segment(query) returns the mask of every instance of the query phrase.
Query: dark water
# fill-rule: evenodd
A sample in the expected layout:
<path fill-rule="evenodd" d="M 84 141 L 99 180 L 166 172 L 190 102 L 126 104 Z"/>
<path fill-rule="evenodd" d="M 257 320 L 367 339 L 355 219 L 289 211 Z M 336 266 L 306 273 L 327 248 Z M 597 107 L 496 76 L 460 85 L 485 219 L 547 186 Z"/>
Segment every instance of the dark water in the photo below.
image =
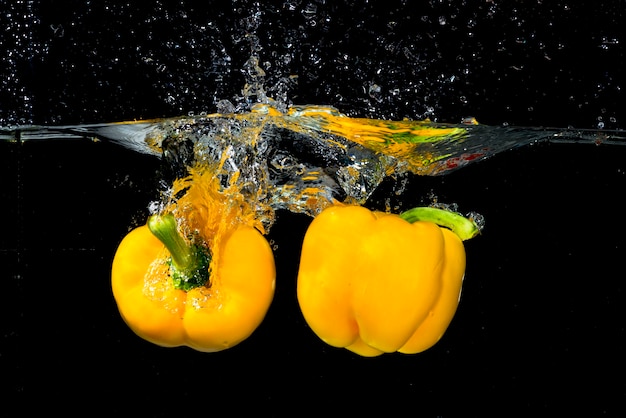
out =
<path fill-rule="evenodd" d="M 116 246 L 129 228 L 141 224 L 167 170 L 158 160 L 105 142 L 41 141 L 0 144 L 1 197 L 4 226 L 0 239 L 0 258 L 3 264 L 0 351 L 3 381 L 10 387 L 2 397 L 27 409 L 46 394 L 50 411 L 82 411 L 86 401 L 90 410 L 117 413 L 135 410 L 146 416 L 162 416 L 181 411 L 206 414 L 239 410 L 245 405 L 264 417 L 334 412 L 336 407 L 366 412 L 378 407 L 429 416 L 560 412 L 585 408 L 593 415 L 623 415 L 626 396 L 623 374 L 626 307 L 622 262 L 626 246 L 626 224 L 620 220 L 626 175 L 626 151 L 621 147 L 543 143 L 514 150 L 441 177 L 410 177 L 399 197 L 393 180 L 385 181 L 367 204 L 382 209 L 386 200 L 403 208 L 436 200 L 481 213 L 487 221 L 483 235 L 467 243 L 468 267 L 459 311 L 444 338 L 433 349 L 416 356 L 390 355 L 368 360 L 324 345 L 308 330 L 294 299 L 299 247 L 310 218 L 282 211 L 269 236 L 277 245 L 277 294 L 265 321 L 249 340 L 220 354 L 202 354 L 186 349 L 162 349 L 138 339 L 120 319 L 109 286 L 110 265 Z M 145 7 L 128 2 L 3 2 L 0 7 L 3 97 L 0 103 L 1 123 L 70 124 L 175 116 L 194 111 L 214 111 L 222 99 L 242 109 L 265 94 L 289 102 L 333 105 L 349 115 L 385 118 L 429 118 L 450 123 L 472 115 L 485 124 L 624 129 L 624 2 L 478 2 L 359 2 L 352 6 L 320 1 L 250 2 L 156 2 Z M 264 78 L 246 62 L 256 53 Z M 265 90 L 242 93 L 246 81 Z"/>

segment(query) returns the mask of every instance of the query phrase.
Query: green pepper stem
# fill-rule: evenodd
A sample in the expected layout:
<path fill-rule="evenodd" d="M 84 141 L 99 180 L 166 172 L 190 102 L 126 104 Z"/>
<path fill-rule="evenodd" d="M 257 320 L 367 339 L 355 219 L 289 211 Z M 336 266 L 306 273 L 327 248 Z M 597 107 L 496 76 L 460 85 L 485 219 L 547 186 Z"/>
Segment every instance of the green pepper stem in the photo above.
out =
<path fill-rule="evenodd" d="M 173 264 L 179 269 L 185 269 L 189 267 L 193 260 L 191 247 L 187 244 L 179 234 L 177 230 L 177 223 L 175 217 L 171 214 L 162 215 L 154 214 L 148 220 L 148 227 L 152 233 L 163 243 L 171 255 Z"/>
<path fill-rule="evenodd" d="M 209 274 L 208 269 L 210 262 L 210 256 L 205 249 L 197 245 L 188 245 L 178 232 L 176 218 L 171 214 L 167 214 L 163 215 L 155 214 L 148 219 L 147 225 L 152 234 L 160 240 L 165 246 L 171 255 L 170 272 L 175 288 L 187 291 L 200 286 L 206 285 L 209 281 Z"/>
<path fill-rule="evenodd" d="M 417 207 L 408 210 L 400 214 L 400 217 L 411 223 L 418 221 L 428 221 L 451 230 L 463 241 L 473 238 L 481 232 L 475 222 L 455 212 L 443 209 L 431 207 Z"/>

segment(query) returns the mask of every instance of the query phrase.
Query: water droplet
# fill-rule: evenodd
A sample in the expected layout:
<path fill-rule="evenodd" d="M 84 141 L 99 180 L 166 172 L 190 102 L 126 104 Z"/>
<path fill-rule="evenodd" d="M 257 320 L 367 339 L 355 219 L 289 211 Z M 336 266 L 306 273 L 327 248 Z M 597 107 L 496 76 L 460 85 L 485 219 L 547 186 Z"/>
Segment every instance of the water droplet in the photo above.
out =
<path fill-rule="evenodd" d="M 218 113 L 223 114 L 231 114 L 235 112 L 235 106 L 228 100 L 219 100 L 216 105 L 217 109 L 216 109 Z"/>
<path fill-rule="evenodd" d="M 50 24 L 50 29 L 52 30 L 53 34 L 54 37 L 61 38 L 64 36 L 64 30 L 63 25 L 59 24 L 58 25 L 52 24 Z"/>
<path fill-rule="evenodd" d="M 379 102 L 382 101 L 382 87 L 374 83 L 370 83 L 368 91 L 368 95 L 372 98 Z"/>
<path fill-rule="evenodd" d="M 484 216 L 478 213 L 474 212 L 470 212 L 465 216 L 469 219 L 475 224 L 477 228 L 481 231 L 484 229 L 485 225 L 485 220 Z"/>

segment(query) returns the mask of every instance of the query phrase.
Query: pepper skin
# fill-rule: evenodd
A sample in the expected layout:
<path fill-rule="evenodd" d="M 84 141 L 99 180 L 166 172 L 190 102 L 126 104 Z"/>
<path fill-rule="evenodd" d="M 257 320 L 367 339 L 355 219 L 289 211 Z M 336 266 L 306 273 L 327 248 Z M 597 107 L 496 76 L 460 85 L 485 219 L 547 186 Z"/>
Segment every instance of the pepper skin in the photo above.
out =
<path fill-rule="evenodd" d="M 122 241 L 117 250 L 112 267 L 112 290 L 120 312 L 124 320 L 137 335 L 155 344 L 166 347 L 186 345 L 200 351 L 213 352 L 229 348 L 246 339 L 261 323 L 273 298 L 275 283 L 275 269 L 272 251 L 264 237 L 253 227 L 242 225 L 224 234 L 218 247 L 219 256 L 212 259 L 210 267 L 210 283 L 186 291 L 174 288 L 168 268 L 170 253 L 162 242 L 145 226 L 134 229 Z"/>
<path fill-rule="evenodd" d="M 454 316 L 459 300 L 465 268 L 465 251 L 462 241 L 455 233 L 432 222 L 420 221 L 409 223 L 398 215 L 373 212 L 363 207 L 335 205 L 324 210 L 313 220 L 306 233 L 303 243 L 297 286 L 297 296 L 303 316 L 311 328 L 320 338 L 331 346 L 344 347 L 362 356 L 373 356 L 396 351 L 409 354 L 421 352 L 431 347 L 441 338 Z"/>

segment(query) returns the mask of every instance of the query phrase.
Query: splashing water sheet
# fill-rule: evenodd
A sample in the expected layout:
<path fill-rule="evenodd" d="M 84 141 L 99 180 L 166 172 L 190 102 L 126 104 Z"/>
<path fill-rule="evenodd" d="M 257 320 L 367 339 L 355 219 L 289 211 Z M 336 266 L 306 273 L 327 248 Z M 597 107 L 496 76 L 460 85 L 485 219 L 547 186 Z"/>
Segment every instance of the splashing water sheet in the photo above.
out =
<path fill-rule="evenodd" d="M 473 118 L 467 118 L 458 125 L 406 120 L 396 121 L 348 117 L 329 106 L 293 106 L 282 112 L 270 104 L 255 104 L 249 113 L 201 115 L 167 119 L 88 125 L 42 127 L 38 126 L 8 127 L 0 130 L 0 138 L 16 142 L 61 139 L 109 140 L 137 152 L 164 157 L 174 170 L 181 173 L 191 166 L 220 167 L 214 175 L 222 177 L 223 184 L 230 184 L 234 177 L 247 197 L 274 209 L 285 209 L 314 216 L 337 200 L 363 205 L 385 177 L 409 173 L 421 175 L 442 175 L 501 152 L 539 142 L 626 145 L 626 133 L 621 131 L 482 126 Z M 263 219 L 268 225 L 271 219 Z"/>
<path fill-rule="evenodd" d="M 129 402 L 151 417 L 167 414 L 185 402 L 195 413 L 226 412 L 223 406 L 248 403 L 265 416 L 292 414 L 294 403 L 325 414 L 340 406 L 366 412 L 377 406 L 441 417 L 459 412 L 453 400 L 463 399 L 464 415 L 514 411 L 535 414 L 586 408 L 594 414 L 623 415 L 625 389 L 620 379 L 626 313 L 621 261 L 626 247 L 624 223 L 619 221 L 626 171 L 624 92 L 626 56 L 621 26 L 625 16 L 622 2 L 565 2 L 441 1 L 335 2 L 316 0 L 204 2 L 178 1 L 138 5 L 122 1 L 0 1 L 0 69 L 3 97 L 0 101 L 0 193 L 5 227 L 0 235 L 1 293 L 7 302 L 1 308 L 0 360 L 13 398 L 25 408 L 43 393 L 51 396 L 50 410 L 80 410 L 76 397 L 110 413 L 126 412 Z M 438 205 L 485 218 L 482 234 L 466 244 L 468 264 L 458 312 L 442 340 L 424 354 L 363 359 L 321 343 L 303 321 L 295 297 L 299 249 L 311 218 L 335 200 L 361 204 L 373 209 L 398 212 L 417 206 Z M 276 296 L 264 322 L 246 342 L 224 352 L 208 355 L 184 349 L 163 350 L 134 337 L 120 318 L 110 291 L 111 260 L 121 237 L 173 198 L 172 180 L 186 176 L 190 167 L 210 167 L 223 185 L 233 184 L 255 211 L 274 250 L 277 266 Z M 92 389 L 104 379 L 117 382 L 104 392 Z"/>

